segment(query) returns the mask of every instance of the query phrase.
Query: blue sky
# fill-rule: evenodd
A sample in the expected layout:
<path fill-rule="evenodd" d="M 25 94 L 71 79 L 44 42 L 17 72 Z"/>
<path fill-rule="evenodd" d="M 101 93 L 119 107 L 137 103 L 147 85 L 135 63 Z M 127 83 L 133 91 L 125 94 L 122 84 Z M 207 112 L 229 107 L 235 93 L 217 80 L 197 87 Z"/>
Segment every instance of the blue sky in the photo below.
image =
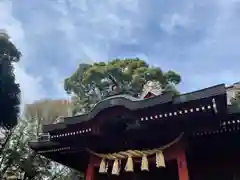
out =
<path fill-rule="evenodd" d="M 22 89 L 22 99 L 25 104 L 45 97 L 58 98 L 66 96 L 63 87 L 63 79 L 76 70 L 78 64 L 82 62 L 89 62 L 113 59 L 117 57 L 139 57 L 154 65 L 159 66 L 164 70 L 172 69 L 180 73 L 183 79 L 179 89 L 184 92 L 190 91 L 220 83 L 230 84 L 240 80 L 240 49 L 240 0 L 183 0 L 179 1 L 173 0 L 14 0 L 10 1 L 0 0 L 0 27 L 7 30 L 13 41 L 23 54 L 21 62 L 16 65 L 16 75 Z"/>

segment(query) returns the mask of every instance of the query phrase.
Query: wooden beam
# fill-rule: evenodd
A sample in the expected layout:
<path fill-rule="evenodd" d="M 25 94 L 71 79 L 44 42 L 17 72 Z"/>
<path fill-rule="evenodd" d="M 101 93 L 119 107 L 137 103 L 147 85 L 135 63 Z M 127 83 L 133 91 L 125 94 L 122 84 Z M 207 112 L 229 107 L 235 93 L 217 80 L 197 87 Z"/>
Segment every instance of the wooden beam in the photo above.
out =
<path fill-rule="evenodd" d="M 95 176 L 94 165 L 94 160 L 92 156 L 91 156 L 89 160 L 88 166 L 86 171 L 85 180 L 94 180 Z"/>
<path fill-rule="evenodd" d="M 177 156 L 176 160 L 177 158 L 178 170 L 179 180 L 189 180 L 189 177 L 188 170 L 186 156 L 185 149 L 184 147 L 186 146 L 180 145 L 178 151 Z"/>

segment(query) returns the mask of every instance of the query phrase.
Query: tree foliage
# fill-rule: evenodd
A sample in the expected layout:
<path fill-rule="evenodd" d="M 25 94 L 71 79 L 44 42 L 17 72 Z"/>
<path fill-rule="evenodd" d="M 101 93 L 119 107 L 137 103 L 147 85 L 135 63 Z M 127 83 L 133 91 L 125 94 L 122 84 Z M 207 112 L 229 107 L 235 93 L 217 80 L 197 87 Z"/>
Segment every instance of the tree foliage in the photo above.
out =
<path fill-rule="evenodd" d="M 43 100 L 37 101 L 32 104 L 27 104 L 25 107 L 24 113 L 23 113 L 26 118 L 36 117 L 37 118 L 41 118 L 41 123 L 39 124 L 50 124 L 54 123 L 59 116 L 69 116 L 70 114 L 69 110 L 70 108 L 70 103 L 66 100 L 58 100 L 47 99 Z"/>
<path fill-rule="evenodd" d="M 36 153 L 29 148 L 28 143 L 33 140 L 36 140 L 38 136 L 38 127 L 46 121 L 45 117 L 51 117 L 52 119 L 56 116 L 61 115 L 62 112 L 57 113 L 58 105 L 62 108 L 59 110 L 66 111 L 67 106 L 63 106 L 59 101 L 44 100 L 31 104 L 25 106 L 24 115 L 12 132 L 13 132 L 9 138 L 4 148 L 0 157 L 0 180 L 7 174 L 6 172 L 10 171 L 14 175 L 18 177 L 22 174 L 25 180 L 29 179 L 34 180 L 57 180 L 64 179 L 69 180 L 67 178 L 71 173 L 70 169 L 59 164 L 51 161 Z M 46 105 L 51 107 L 46 111 Z M 38 113 L 38 116 L 35 115 Z"/>
<path fill-rule="evenodd" d="M 6 130 L 11 130 L 17 123 L 17 118 L 18 118 L 20 99 L 19 101 L 20 91 L 19 85 L 15 81 L 15 76 L 13 70 L 14 70 L 13 65 L 14 62 L 18 62 L 21 56 L 21 54 L 17 49 L 15 46 L 8 38 L 0 36 L 0 126 Z"/>
<path fill-rule="evenodd" d="M 19 177 L 21 173 L 27 178 L 43 179 L 42 177 L 50 176 L 51 170 L 51 161 L 44 158 L 29 149 L 28 142 L 31 140 L 36 139 L 36 126 L 35 119 L 30 120 L 30 121 L 25 119 L 21 119 L 16 127 L 9 140 L 2 152 L 0 169 L 1 171 L 1 177 L 5 176 L 7 171 L 13 171 L 15 176 Z"/>
<path fill-rule="evenodd" d="M 113 95 L 122 94 L 129 94 L 135 97 L 139 97 L 145 84 L 149 81 L 155 81 L 159 83 L 164 91 L 164 93 L 177 93 L 175 86 L 180 83 L 181 79 L 180 75 L 173 71 L 163 72 L 160 67 L 155 67 L 151 66 L 144 61 L 135 57 L 134 59 L 116 59 L 109 62 L 100 62 L 92 64 L 80 64 L 78 68 L 71 77 L 66 78 L 64 84 L 66 92 L 73 94 L 73 113 L 89 111 L 93 105 L 97 102 L 106 98 Z"/>

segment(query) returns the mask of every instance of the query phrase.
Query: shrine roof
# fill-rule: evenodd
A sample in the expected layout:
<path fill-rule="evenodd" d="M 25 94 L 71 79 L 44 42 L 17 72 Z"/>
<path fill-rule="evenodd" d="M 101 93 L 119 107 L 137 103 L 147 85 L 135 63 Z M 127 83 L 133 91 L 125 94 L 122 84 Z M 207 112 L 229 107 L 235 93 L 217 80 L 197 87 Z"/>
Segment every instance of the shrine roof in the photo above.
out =
<path fill-rule="evenodd" d="M 44 132 L 48 132 L 57 129 L 62 129 L 66 127 L 68 125 L 80 123 L 93 119 L 97 114 L 105 109 L 112 107 L 119 106 L 125 107 L 125 108 L 130 110 L 131 111 L 135 111 L 135 110 L 147 108 L 156 106 L 157 105 L 162 105 L 171 103 L 173 105 L 181 104 L 192 101 L 204 99 L 222 94 L 226 94 L 226 88 L 224 84 L 220 84 L 215 86 L 188 93 L 177 95 L 169 94 L 165 94 L 145 99 L 140 99 L 127 95 L 118 95 L 112 96 L 101 101 L 96 104 L 95 105 L 88 113 L 72 117 L 64 117 L 62 122 L 55 124 L 46 125 L 42 128 Z"/>

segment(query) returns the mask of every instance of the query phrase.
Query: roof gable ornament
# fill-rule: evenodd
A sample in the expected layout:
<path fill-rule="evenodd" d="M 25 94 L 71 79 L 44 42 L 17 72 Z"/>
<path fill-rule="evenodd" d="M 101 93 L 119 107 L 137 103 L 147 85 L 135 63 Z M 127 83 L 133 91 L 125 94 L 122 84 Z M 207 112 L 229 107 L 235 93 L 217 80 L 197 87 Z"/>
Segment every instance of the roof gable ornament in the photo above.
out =
<path fill-rule="evenodd" d="M 155 81 L 149 81 L 144 85 L 142 95 L 141 93 L 140 99 L 144 99 L 154 97 L 152 96 L 157 96 L 162 95 L 163 91 L 163 90 L 159 82 Z"/>

